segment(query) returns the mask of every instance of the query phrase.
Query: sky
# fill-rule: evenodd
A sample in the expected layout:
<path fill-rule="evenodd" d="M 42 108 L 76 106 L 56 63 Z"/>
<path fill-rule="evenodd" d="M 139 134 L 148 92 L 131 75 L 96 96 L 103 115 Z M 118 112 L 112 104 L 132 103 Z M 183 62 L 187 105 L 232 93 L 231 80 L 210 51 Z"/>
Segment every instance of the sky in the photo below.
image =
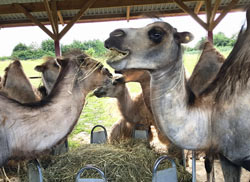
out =
<path fill-rule="evenodd" d="M 139 20 L 121 21 L 117 21 L 94 23 L 83 23 L 75 24 L 69 31 L 60 41 L 60 43 L 65 45 L 71 43 L 75 40 L 84 41 L 98 39 L 102 41 L 108 38 L 110 32 L 118 28 L 128 28 L 132 27 L 135 28 L 142 27 L 157 20 L 154 19 L 141 19 Z M 33 26 L 28 27 L 6 28 L 0 29 L 0 56 L 10 56 L 14 47 L 19 43 L 23 43 L 27 45 L 33 44 L 39 46 L 42 41 L 50 38 L 47 34 L 42 31 L 39 27 Z M 188 31 L 194 35 L 195 39 L 186 46 L 192 47 L 203 37 L 207 35 L 206 31 L 190 16 L 180 16 L 178 17 L 171 17 L 163 18 L 161 19 L 169 23 L 179 31 Z M 219 32 L 223 32 L 226 36 L 231 37 L 233 34 L 238 33 L 241 27 L 245 22 L 245 12 L 239 12 L 235 13 L 229 13 L 219 24 L 214 30 L 214 34 Z M 198 16 L 205 21 L 205 16 L 203 15 Z M 60 25 L 58 30 L 62 30 L 63 27 Z M 51 30 L 50 26 L 46 27 Z"/>

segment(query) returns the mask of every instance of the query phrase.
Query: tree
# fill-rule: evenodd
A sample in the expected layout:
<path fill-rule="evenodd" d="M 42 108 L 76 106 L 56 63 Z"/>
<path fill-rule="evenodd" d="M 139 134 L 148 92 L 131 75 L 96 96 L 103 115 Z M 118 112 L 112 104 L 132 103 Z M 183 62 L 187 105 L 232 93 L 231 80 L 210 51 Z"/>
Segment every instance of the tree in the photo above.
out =
<path fill-rule="evenodd" d="M 28 46 L 24 45 L 26 44 L 20 43 L 16 45 L 13 50 L 12 53 L 18 51 L 23 51 L 28 50 Z"/>
<path fill-rule="evenodd" d="M 49 39 L 42 41 L 41 45 L 41 49 L 46 52 L 50 52 L 48 51 L 52 52 L 55 52 L 54 41 L 55 40 Z"/>

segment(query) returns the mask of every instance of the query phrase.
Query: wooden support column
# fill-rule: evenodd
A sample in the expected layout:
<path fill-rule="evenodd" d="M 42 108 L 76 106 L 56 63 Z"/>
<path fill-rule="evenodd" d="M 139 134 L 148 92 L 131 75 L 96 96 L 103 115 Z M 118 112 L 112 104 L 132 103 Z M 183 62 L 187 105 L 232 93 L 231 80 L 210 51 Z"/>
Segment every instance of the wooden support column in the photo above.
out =
<path fill-rule="evenodd" d="M 60 42 L 59 40 L 54 40 L 55 52 L 56 56 L 60 56 L 61 55 Z"/>
<path fill-rule="evenodd" d="M 208 28 L 207 26 L 207 40 L 212 43 L 213 43 L 213 30 L 211 28 L 211 21 L 210 23 L 211 17 L 212 5 L 212 1 L 210 0 L 205 0 L 206 8 L 207 24 Z"/>
<path fill-rule="evenodd" d="M 202 21 L 197 15 L 198 14 L 196 14 L 191 10 L 180 0 L 174 0 L 174 1 L 183 11 L 187 13 L 200 24 L 203 28 L 207 30 L 208 28 L 207 24 Z"/>
<path fill-rule="evenodd" d="M 207 38 L 209 42 L 213 43 L 213 30 L 208 30 L 208 33 Z"/>
<path fill-rule="evenodd" d="M 66 26 L 60 33 L 59 36 L 59 40 L 63 37 L 74 24 L 75 22 L 76 24 L 76 21 L 80 19 L 80 18 L 88 8 L 92 6 L 96 1 L 97 0 L 86 0 L 78 13 L 77 14 Z"/>
<path fill-rule="evenodd" d="M 128 23 L 130 19 L 130 6 L 127 6 L 126 17 Z"/>

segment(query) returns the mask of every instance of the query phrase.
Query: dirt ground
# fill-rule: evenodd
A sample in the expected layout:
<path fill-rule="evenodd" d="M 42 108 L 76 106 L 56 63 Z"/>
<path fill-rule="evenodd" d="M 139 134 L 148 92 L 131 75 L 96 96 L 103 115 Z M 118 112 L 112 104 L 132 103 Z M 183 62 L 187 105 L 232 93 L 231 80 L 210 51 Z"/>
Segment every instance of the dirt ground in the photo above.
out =
<path fill-rule="evenodd" d="M 204 165 L 204 159 L 199 159 L 201 160 L 196 160 L 196 172 L 197 170 L 196 176 L 197 182 L 205 182 L 206 180 L 206 173 Z M 219 160 L 216 160 L 215 163 L 215 181 L 218 182 L 224 182 L 222 171 L 220 165 Z M 249 172 L 244 169 L 243 168 L 241 178 L 241 182 L 250 182 L 250 172 Z M 187 169 L 191 174 L 192 172 L 192 162 L 193 161 L 189 160 L 189 166 L 191 167 L 187 167 Z"/>

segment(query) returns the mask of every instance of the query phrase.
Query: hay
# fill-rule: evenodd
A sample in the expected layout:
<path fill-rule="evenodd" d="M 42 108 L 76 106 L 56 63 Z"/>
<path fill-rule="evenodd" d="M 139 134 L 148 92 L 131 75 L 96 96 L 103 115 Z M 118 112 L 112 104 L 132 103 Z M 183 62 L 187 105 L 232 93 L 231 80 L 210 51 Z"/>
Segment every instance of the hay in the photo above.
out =
<path fill-rule="evenodd" d="M 52 158 L 50 164 L 45 163 L 47 162 L 42 162 L 42 166 L 47 166 L 47 168 L 43 170 L 44 182 L 70 182 L 74 181 L 77 173 L 81 168 L 86 166 L 86 165 L 90 164 L 103 170 L 109 182 L 152 182 L 152 171 L 155 160 L 160 156 L 165 154 L 160 154 L 151 149 L 148 144 L 141 142 L 137 142 L 135 140 L 115 145 L 107 144 L 87 144 L 80 147 L 65 154 L 60 156 L 56 156 Z M 184 168 L 179 164 L 178 160 L 175 160 L 178 170 L 178 182 L 187 182 L 191 181 L 191 176 L 188 172 L 184 171 Z M 84 177 L 94 177 L 99 178 L 99 176 L 91 176 L 87 173 L 84 173 Z M 170 163 L 167 162 L 160 165 L 162 167 L 170 166 Z M 22 181 L 26 181 L 24 178 Z"/>

